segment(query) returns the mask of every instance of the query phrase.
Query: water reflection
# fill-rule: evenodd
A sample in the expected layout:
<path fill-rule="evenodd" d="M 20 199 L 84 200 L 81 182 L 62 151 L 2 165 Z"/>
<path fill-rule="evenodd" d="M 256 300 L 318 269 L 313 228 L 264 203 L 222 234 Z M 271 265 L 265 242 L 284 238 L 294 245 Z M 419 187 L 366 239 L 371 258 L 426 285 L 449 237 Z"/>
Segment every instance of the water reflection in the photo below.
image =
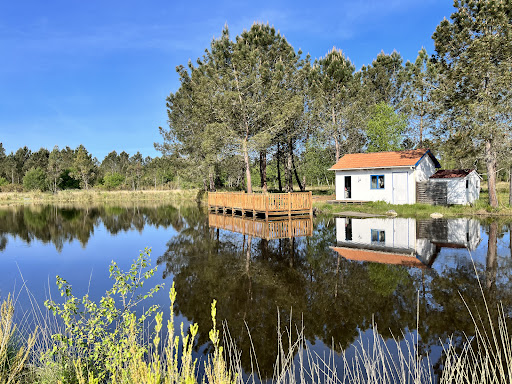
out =
<path fill-rule="evenodd" d="M 36 289 L 57 273 L 87 290 L 91 264 L 99 277 L 112 258 L 129 265 L 137 251 L 147 245 L 153 247 L 161 276 L 168 288 L 174 280 L 178 293 L 176 307 L 182 318 L 199 324 L 197 351 L 209 351 L 210 305 L 213 298 L 218 300 L 218 320 L 226 320 L 231 334 L 241 351 L 243 368 L 250 372 L 252 366 L 250 350 L 255 349 L 262 378 L 271 378 L 276 356 L 276 338 L 278 312 L 283 324 L 303 324 L 306 339 L 324 352 L 333 344 L 336 351 L 346 350 L 375 321 L 381 334 L 386 338 L 417 329 L 422 341 L 419 349 L 436 353 L 440 368 L 442 361 L 439 339 L 444 341 L 451 335 L 473 334 L 475 328 L 458 293 L 465 297 L 471 310 L 486 314 L 477 281 L 481 281 L 491 311 L 496 312 L 496 304 L 501 300 L 508 316 L 512 311 L 512 256 L 510 248 L 510 223 L 505 221 L 386 219 L 354 219 L 321 217 L 299 225 L 287 223 L 288 228 L 305 228 L 311 236 L 290 237 L 288 230 L 283 229 L 280 236 L 251 227 L 209 216 L 198 206 L 127 205 L 118 207 L 41 206 L 0 209 L 0 245 L 3 251 L 0 263 L 2 292 L 12 288 L 17 268 L 12 260 L 17 258 L 24 273 L 31 276 L 32 289 Z M 110 282 L 106 273 L 105 282 L 97 277 L 90 286 L 92 295 L 103 292 Z M 165 309 L 168 305 L 168 297 L 163 291 L 158 303 Z M 396 255 L 408 262 L 390 262 L 391 255 Z M 75 240 L 79 242 L 79 247 L 63 246 Z M 366 262 L 369 253 L 380 262 Z M 418 293 L 420 319 L 417 323 Z M 464 337 L 454 339 L 461 343 Z"/>
<path fill-rule="evenodd" d="M 428 219 L 418 220 L 414 218 L 358 218 L 342 217 L 336 219 L 336 236 L 337 244 L 332 248 L 345 259 L 417 267 L 431 266 L 443 248 L 458 248 L 474 251 L 481 241 L 480 226 L 478 220 L 461 218 L 457 219 Z"/>
<path fill-rule="evenodd" d="M 28 244 L 36 240 L 53 245 L 57 251 L 61 252 L 65 243 L 70 243 L 76 240 L 85 248 L 89 240 L 94 234 L 95 230 L 101 223 L 110 235 L 116 235 L 121 232 L 137 231 L 141 233 L 147 225 L 158 227 L 171 227 L 178 231 L 183 228 L 183 219 L 179 209 L 169 205 L 165 206 L 148 204 L 144 205 L 88 206 L 70 205 L 66 206 L 44 205 L 16 206 L 5 208 L 0 208 L 0 252 L 6 249 L 9 235 L 14 239 L 18 238 Z"/>

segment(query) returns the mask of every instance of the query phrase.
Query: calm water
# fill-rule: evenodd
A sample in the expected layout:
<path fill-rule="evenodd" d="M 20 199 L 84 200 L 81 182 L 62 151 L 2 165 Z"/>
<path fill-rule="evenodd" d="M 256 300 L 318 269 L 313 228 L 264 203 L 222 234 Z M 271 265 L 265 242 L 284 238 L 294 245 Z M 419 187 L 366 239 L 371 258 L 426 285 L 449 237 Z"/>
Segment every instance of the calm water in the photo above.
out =
<path fill-rule="evenodd" d="M 268 227 L 262 222 L 209 215 L 197 206 L 173 206 L 132 205 L 120 207 L 26 206 L 0 209 L 0 297 L 14 290 L 19 293 L 18 308 L 21 312 L 29 308 L 22 286 L 26 285 L 41 303 L 51 294 L 56 295 L 55 276 L 60 275 L 73 284 L 75 294 L 81 295 L 89 291 L 92 297 L 99 298 L 110 285 L 108 266 L 113 259 L 126 270 L 144 247 L 152 247 L 152 261 L 159 266 L 154 284 L 164 282 L 167 288 L 154 301 L 168 308 L 168 291 L 174 280 L 178 292 L 177 305 L 180 321 L 199 323 L 198 357 L 208 348 L 208 331 L 211 325 L 209 307 L 214 298 L 218 300 L 218 319 L 227 321 L 231 334 L 241 349 L 244 370 L 251 371 L 248 325 L 262 376 L 271 377 L 276 355 L 276 334 L 278 311 L 283 324 L 289 324 L 291 308 L 293 321 L 299 324 L 303 320 L 305 335 L 311 346 L 320 354 L 327 353 L 332 345 L 337 352 L 345 349 L 350 357 L 354 342 L 366 338 L 374 320 L 384 338 L 411 332 L 421 337 L 420 351 L 431 353 L 433 360 L 438 361 L 442 351 L 439 340 L 445 340 L 452 334 L 473 333 L 473 325 L 459 294 L 463 295 L 474 310 L 484 311 L 477 277 L 492 305 L 501 299 L 509 316 L 512 305 L 512 253 L 510 247 L 510 223 L 506 221 L 385 219 L 315 218 L 312 223 L 307 220 L 275 223 Z M 290 230 L 307 236 L 288 238 Z M 418 330 L 416 315 L 419 301 L 420 318 Z"/>

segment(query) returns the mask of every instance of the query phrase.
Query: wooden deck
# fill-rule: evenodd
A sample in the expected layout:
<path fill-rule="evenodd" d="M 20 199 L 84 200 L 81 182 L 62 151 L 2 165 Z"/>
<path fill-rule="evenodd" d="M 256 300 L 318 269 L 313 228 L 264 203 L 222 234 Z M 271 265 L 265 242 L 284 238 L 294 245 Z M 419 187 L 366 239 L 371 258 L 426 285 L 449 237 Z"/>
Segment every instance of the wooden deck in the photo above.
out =
<path fill-rule="evenodd" d="M 280 216 L 285 216 L 302 215 L 307 214 L 312 216 L 312 192 L 267 194 L 259 193 L 229 192 L 208 192 L 208 204 L 209 210 L 215 212 L 229 213 L 233 216 L 239 214 L 243 216 L 250 212 L 253 217 L 263 214 L 265 218 Z"/>
<path fill-rule="evenodd" d="M 313 228 L 313 222 L 311 216 L 306 216 L 283 219 L 271 220 L 262 220 L 255 217 L 251 218 L 244 217 L 209 213 L 209 226 L 216 228 L 223 229 L 268 240 L 306 236 L 312 236 Z"/>

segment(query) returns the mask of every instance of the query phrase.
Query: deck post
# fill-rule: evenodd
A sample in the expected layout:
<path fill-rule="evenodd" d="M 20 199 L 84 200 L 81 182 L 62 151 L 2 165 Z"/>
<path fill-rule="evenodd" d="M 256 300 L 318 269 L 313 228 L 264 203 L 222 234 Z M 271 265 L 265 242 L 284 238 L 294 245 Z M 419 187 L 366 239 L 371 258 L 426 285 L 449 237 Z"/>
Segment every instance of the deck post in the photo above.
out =
<path fill-rule="evenodd" d="M 313 215 L 312 197 L 312 191 L 310 191 L 309 193 L 309 197 L 310 213 L 311 218 Z"/>
<path fill-rule="evenodd" d="M 265 218 L 268 219 L 268 212 L 269 198 L 268 193 L 265 193 Z"/>
<path fill-rule="evenodd" d="M 291 219 L 291 192 L 288 192 L 288 215 Z"/>

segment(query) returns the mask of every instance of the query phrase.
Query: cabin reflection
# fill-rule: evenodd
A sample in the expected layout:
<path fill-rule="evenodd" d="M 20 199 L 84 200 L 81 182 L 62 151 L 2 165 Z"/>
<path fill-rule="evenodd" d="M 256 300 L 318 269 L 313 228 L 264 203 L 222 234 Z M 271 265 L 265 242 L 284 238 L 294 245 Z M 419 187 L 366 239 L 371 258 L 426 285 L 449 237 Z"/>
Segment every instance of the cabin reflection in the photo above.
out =
<path fill-rule="evenodd" d="M 333 249 L 346 259 L 407 266 L 423 268 L 431 266 L 442 248 L 466 248 L 471 251 L 475 250 L 481 240 L 480 233 L 480 226 L 478 221 L 470 219 L 423 219 L 419 220 L 412 218 L 351 218 L 345 217 L 336 219 L 336 233 L 337 245 Z"/>
<path fill-rule="evenodd" d="M 259 219 L 256 217 L 246 217 L 217 214 L 209 213 L 209 227 L 226 230 L 268 240 L 289 238 L 307 236 L 312 236 L 313 230 L 313 225 L 312 218 L 309 216 L 282 218 L 283 219 Z"/>

